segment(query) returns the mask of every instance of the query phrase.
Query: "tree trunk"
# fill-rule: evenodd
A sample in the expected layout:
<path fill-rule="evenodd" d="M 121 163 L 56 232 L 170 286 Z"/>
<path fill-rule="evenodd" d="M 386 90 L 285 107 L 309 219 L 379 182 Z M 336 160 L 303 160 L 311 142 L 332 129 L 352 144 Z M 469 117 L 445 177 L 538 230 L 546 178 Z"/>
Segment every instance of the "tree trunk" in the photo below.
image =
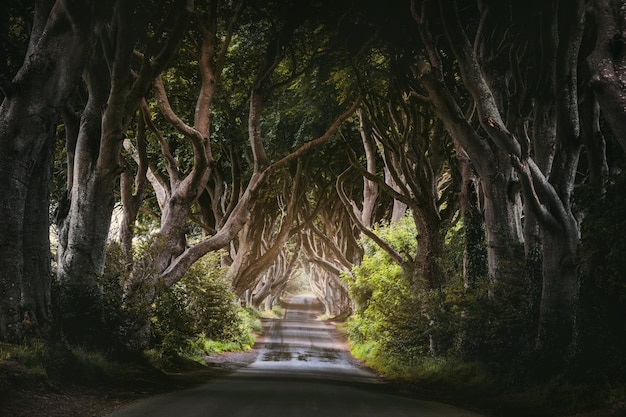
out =
<path fill-rule="evenodd" d="M 424 67 L 417 75 L 430 96 L 434 109 L 443 122 L 452 138 L 459 143 L 470 158 L 481 180 L 480 184 L 482 192 L 487 245 L 487 257 L 488 273 L 492 281 L 497 282 L 504 276 L 515 276 L 523 267 L 523 258 L 519 257 L 522 246 L 522 235 L 519 220 L 520 205 L 512 191 L 514 187 L 513 170 L 507 156 L 498 150 L 494 151 L 485 138 L 481 137 L 466 120 L 458 105 L 445 85 L 432 74 L 429 68 Z"/>
<path fill-rule="evenodd" d="M 361 220 L 368 228 L 373 225 L 374 212 L 378 193 L 378 187 L 375 182 L 363 177 L 363 201 L 361 213 Z M 361 137 L 366 158 L 366 168 L 368 172 L 374 175 L 376 174 L 376 155 L 374 142 L 371 136 L 371 130 L 367 124 L 363 112 L 363 108 L 356 111 L 359 118 Z"/>
<path fill-rule="evenodd" d="M 108 167 L 98 163 L 102 136 L 107 128 L 103 123 L 102 108 L 107 107 L 108 112 L 115 111 L 115 106 L 106 106 L 108 92 L 108 73 L 100 51 L 94 51 L 93 59 L 87 72 L 89 99 L 81 118 L 80 128 L 71 164 L 74 169 L 70 183 L 73 187 L 68 190 L 68 201 L 62 203 L 70 209 L 56 217 L 59 234 L 59 243 L 57 251 L 57 276 L 60 283 L 59 307 L 61 312 L 61 323 L 65 336 L 71 340 L 79 342 L 83 335 L 92 343 L 102 325 L 102 298 L 98 278 L 103 273 L 107 241 L 114 202 L 113 191 L 117 165 Z"/>
<path fill-rule="evenodd" d="M 51 308 L 51 279 L 50 226 L 49 215 L 51 182 L 54 157 L 54 140 L 50 140 L 43 148 L 39 158 L 34 167 L 34 172 L 40 173 L 31 177 L 24 220 L 24 277 L 22 293 L 22 313 L 24 329 L 24 336 L 45 336 L 49 330 L 53 320 Z"/>
<path fill-rule="evenodd" d="M 513 177 L 513 170 L 509 162 L 500 155 L 499 162 L 490 173 L 481 175 L 481 182 L 484 199 L 483 203 L 487 244 L 487 258 L 489 277 L 495 284 L 505 278 L 516 278 L 524 276 L 523 235 L 520 221 L 521 217 L 521 204 L 518 194 L 510 192 L 516 181 Z"/>
<path fill-rule="evenodd" d="M 626 151 L 626 55 L 625 51 L 626 33 L 626 11 L 622 0 L 592 0 L 587 7 L 595 21 L 595 28 L 597 32 L 596 44 L 594 49 L 587 59 L 587 63 L 591 74 L 591 85 L 599 102 L 603 114 L 613 132 L 615 138 L 619 143 L 624 151 Z"/>
<path fill-rule="evenodd" d="M 563 362 L 569 357 L 572 344 L 575 340 L 576 317 L 579 282 L 575 258 L 575 253 L 579 241 L 577 220 L 570 214 L 568 223 L 562 229 L 543 233 L 543 281 L 539 314 L 537 348 L 544 354 L 551 365 Z"/>
<path fill-rule="evenodd" d="M 56 2 L 36 2 L 34 25 L 28 52 L 23 65 L 11 84 L 4 88 L 5 98 L 0 108 L 0 191 L 4 197 L 0 203 L 0 340 L 19 341 L 23 335 L 23 321 L 39 323 L 49 321 L 49 269 L 44 264 L 50 257 L 47 233 L 48 215 L 47 208 L 51 159 L 49 155 L 53 146 L 56 126 L 60 112 L 77 82 L 90 46 L 93 2 Z M 25 306 L 29 317 L 22 317 Z M 34 235 L 24 236 L 31 231 Z"/>
<path fill-rule="evenodd" d="M 263 253 L 259 253 L 252 261 L 247 263 L 243 269 L 236 271 L 233 275 L 234 280 L 233 284 L 236 294 L 240 295 L 244 290 L 249 288 L 259 276 L 263 275 L 279 257 L 292 234 L 293 225 L 297 209 L 297 205 L 302 195 L 300 190 L 302 167 L 299 161 L 298 166 L 293 178 L 288 203 L 284 217 L 280 220 L 282 223 L 274 240 L 268 248 Z M 269 230 L 271 238 L 273 230 Z M 260 232 L 261 234 L 265 231 L 261 228 Z"/>
<path fill-rule="evenodd" d="M 127 138 L 124 142 L 124 146 L 128 151 L 132 153 L 132 157 L 136 162 L 138 167 L 134 180 L 130 169 L 126 163 L 120 178 L 120 193 L 123 210 L 119 233 L 119 239 L 126 262 L 126 267 L 129 272 L 132 267 L 134 257 L 133 248 L 133 239 L 135 235 L 135 225 L 136 221 L 147 185 L 148 159 L 146 145 L 146 125 L 144 117 L 150 116 L 142 112 L 138 118 L 136 135 L 137 139 L 136 149 L 134 149 Z"/>
<path fill-rule="evenodd" d="M 102 333 L 102 296 L 99 279 L 103 271 L 112 213 L 115 201 L 115 190 L 119 176 L 123 171 L 120 158 L 125 133 L 144 95 L 156 77 L 168 64 L 182 37 L 193 9 L 191 0 L 181 9 L 168 27 L 164 26 L 152 36 L 160 36 L 165 28 L 169 31 L 165 40 L 144 53 L 141 70 L 135 72 L 133 66 L 134 47 L 140 29 L 137 25 L 136 15 L 138 2 L 134 0 L 116 2 L 110 21 L 102 27 L 101 41 L 92 56 L 90 65 L 85 74 L 89 95 L 88 102 L 83 114 L 74 159 L 73 179 L 67 216 L 59 219 L 61 223 L 61 235 L 58 254 L 58 277 L 61 284 L 61 298 L 65 337 L 84 343 L 102 343 L 109 336 Z"/>
<path fill-rule="evenodd" d="M 414 259 L 414 264 L 412 282 L 415 290 L 420 290 L 424 288 L 431 290 L 439 289 L 445 282 L 444 274 L 441 266 L 445 251 L 443 229 L 439 221 L 439 216 L 430 213 L 430 216 L 424 213 L 417 211 L 413 211 L 413 216 L 417 231 L 417 247 Z"/>
<path fill-rule="evenodd" d="M 464 224 L 465 234 L 463 264 L 463 275 L 466 288 L 474 288 L 480 279 L 484 279 L 487 275 L 487 260 L 485 240 L 484 219 L 479 206 L 479 191 L 480 183 L 474 172 L 469 158 L 466 153 L 459 144 L 455 142 L 460 177 L 460 182 L 459 205 Z"/>

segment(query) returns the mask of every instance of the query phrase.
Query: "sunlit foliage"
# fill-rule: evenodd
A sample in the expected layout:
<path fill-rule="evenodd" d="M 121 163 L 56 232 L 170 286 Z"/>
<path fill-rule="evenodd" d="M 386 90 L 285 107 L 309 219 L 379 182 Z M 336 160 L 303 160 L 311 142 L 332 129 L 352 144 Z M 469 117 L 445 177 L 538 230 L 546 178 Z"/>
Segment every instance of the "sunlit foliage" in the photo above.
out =
<path fill-rule="evenodd" d="M 158 298 L 154 305 L 153 325 L 156 349 L 165 355 L 179 355 L 198 356 L 224 350 L 244 350 L 250 348 L 254 341 L 251 328 L 255 315 L 239 306 L 229 286 L 224 280 L 224 270 L 219 263 L 219 254 L 215 253 L 195 263 L 182 280 Z"/>

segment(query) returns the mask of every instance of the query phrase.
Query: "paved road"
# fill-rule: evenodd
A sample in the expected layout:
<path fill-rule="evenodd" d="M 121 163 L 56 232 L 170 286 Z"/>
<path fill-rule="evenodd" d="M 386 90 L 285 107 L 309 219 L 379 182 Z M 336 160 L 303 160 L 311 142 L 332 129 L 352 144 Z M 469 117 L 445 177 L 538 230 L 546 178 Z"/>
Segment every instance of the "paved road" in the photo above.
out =
<path fill-rule="evenodd" d="M 349 355 L 332 335 L 332 325 L 314 320 L 319 308 L 313 297 L 304 295 L 292 298 L 284 319 L 268 321 L 264 338 L 260 341 L 262 348 L 256 361 L 248 367 L 223 378 L 217 379 L 196 388 L 176 392 L 140 401 L 114 413 L 110 417 L 318 417 L 401 417 L 480 417 L 478 414 L 443 404 L 412 399 L 396 393 L 372 373 L 352 364 Z"/>

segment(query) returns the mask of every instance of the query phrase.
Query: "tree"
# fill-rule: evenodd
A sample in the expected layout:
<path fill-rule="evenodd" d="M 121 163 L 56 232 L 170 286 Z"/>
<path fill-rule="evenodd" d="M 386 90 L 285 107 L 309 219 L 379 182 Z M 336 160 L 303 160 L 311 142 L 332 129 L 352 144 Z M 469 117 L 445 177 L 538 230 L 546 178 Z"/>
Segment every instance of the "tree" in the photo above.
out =
<path fill-rule="evenodd" d="M 531 40 L 543 43 L 544 50 L 537 46 L 534 51 L 549 51 L 543 57 L 545 83 L 543 91 L 527 89 L 524 94 L 533 98 L 529 101 L 508 87 L 513 82 L 522 85 L 531 81 L 532 76 L 526 69 L 528 56 L 524 54 L 525 49 L 517 48 L 515 34 L 504 46 L 516 60 L 515 66 L 523 71 L 502 71 L 508 68 L 508 61 L 498 60 L 502 53 L 494 43 L 498 37 L 485 34 L 504 33 L 503 17 L 512 10 L 518 11 L 515 4 L 499 5 L 484 2 L 478 10 L 480 19 L 473 47 L 464 29 L 454 2 L 440 1 L 441 17 L 450 48 L 456 59 L 465 88 L 472 98 L 480 124 L 480 130 L 474 130 L 466 121 L 457 105 L 453 105 L 449 94 L 445 93 L 442 61 L 429 33 L 422 31 L 422 37 L 431 60 L 418 70 L 418 76 L 447 127 L 469 155 L 481 179 L 487 202 L 495 197 L 494 204 L 504 204 L 517 198 L 510 187 L 519 178 L 523 195 L 525 214 L 534 216 L 540 228 L 543 257 L 543 284 L 537 342 L 542 352 L 562 359 L 573 340 L 577 279 L 572 258 L 578 241 L 578 224 L 571 207 L 571 196 L 580 149 L 579 124 L 577 102 L 577 68 L 582 31 L 582 5 L 579 1 L 574 7 L 552 4 L 539 37 Z M 486 219 L 489 247 L 494 246 L 493 238 L 512 228 L 505 225 L 520 219 L 516 211 L 499 209 L 492 215 L 486 205 Z M 531 139 L 528 135 L 529 128 L 520 117 L 528 110 L 529 102 L 532 109 L 535 104 L 532 144 L 536 147 L 531 157 Z M 508 261 L 515 263 L 515 251 L 509 251 L 509 256 L 497 258 L 497 265 L 504 268 Z M 520 242 L 520 233 L 505 234 L 501 244 Z M 424 8 L 421 13 L 414 1 L 414 14 L 418 23 L 425 22 Z M 555 104 L 556 112 L 552 119 L 543 112 L 551 103 Z M 501 170 L 505 166 L 505 182 L 496 187 Z M 505 220 L 503 228 L 493 228 L 497 217 Z M 540 167 L 536 161 L 542 158 L 547 162 Z M 494 259 L 493 251 L 489 253 L 490 266 Z M 523 275 L 523 270 L 518 269 L 516 275 Z M 540 149 L 550 149 L 547 154 Z M 499 195 L 491 194 L 499 189 Z"/>
<path fill-rule="evenodd" d="M 508 156 L 502 151 L 492 145 L 484 133 L 477 129 L 467 120 L 462 109 L 462 105 L 452 92 L 454 81 L 448 82 L 445 77 L 445 62 L 434 42 L 433 35 L 426 26 L 433 11 L 429 10 L 425 2 L 423 9 L 415 2 L 412 7 L 412 13 L 420 31 L 421 37 L 428 59 L 417 63 L 413 69 L 416 79 L 424 90 L 434 110 L 455 142 L 459 143 L 470 159 L 480 179 L 486 230 L 488 271 L 490 279 L 497 283 L 504 276 L 518 276 L 523 270 L 520 256 L 522 241 L 522 233 L 520 219 L 520 204 L 515 193 L 511 194 L 517 181 L 514 175 L 513 168 Z"/>
<path fill-rule="evenodd" d="M 141 29 L 148 23 L 141 13 L 138 1 L 117 1 L 105 24 L 99 26 L 99 41 L 92 50 L 84 76 L 88 98 L 81 115 L 80 128 L 76 137 L 67 137 L 67 144 L 73 148 L 66 154 L 73 158 L 68 164 L 68 189 L 56 219 L 59 231 L 58 262 L 57 273 L 61 288 L 60 303 L 65 335 L 69 338 L 97 338 L 101 317 L 101 295 L 98 278 L 103 272 L 107 241 L 115 199 L 114 191 L 121 172 L 120 157 L 125 133 L 144 95 L 155 78 L 167 65 L 183 34 L 193 9 L 192 1 L 179 1 L 171 5 L 179 11 L 174 19 L 165 7 L 157 8 L 156 19 L 164 22 L 153 34 L 139 60 L 134 59 L 134 51 Z"/>
<path fill-rule="evenodd" d="M 391 94 L 389 98 L 373 97 L 365 102 L 373 125 L 374 135 L 384 161 L 386 178 L 366 176 L 377 180 L 379 188 L 390 195 L 394 201 L 400 201 L 410 210 L 418 231 L 416 253 L 409 258 L 404 265 L 416 288 L 438 289 L 444 282 L 443 272 L 440 267 L 444 254 L 444 237 L 456 208 L 456 187 L 453 180 L 456 175 L 450 172 L 455 168 L 450 163 L 450 142 L 437 121 L 425 108 L 408 93 L 398 91 Z M 403 100 L 403 96 L 410 99 Z"/>
<path fill-rule="evenodd" d="M 349 105 L 334 103 L 335 108 L 343 106 L 348 108 L 326 127 L 317 138 L 307 137 L 307 141 L 288 149 L 280 148 L 271 161 L 268 155 L 269 147 L 262 138 L 263 112 L 275 91 L 281 87 L 288 86 L 307 74 L 310 64 L 307 55 L 287 54 L 289 48 L 302 42 L 308 29 L 307 13 L 299 6 L 295 9 L 280 9 L 281 3 L 268 5 L 269 15 L 265 10 L 245 12 L 262 13 L 248 18 L 254 23 L 241 24 L 240 28 L 246 36 L 251 29 L 268 35 L 253 38 L 260 43 L 250 50 L 258 67 L 249 68 L 250 60 L 240 69 L 250 69 L 256 72 L 242 74 L 241 79 L 250 80 L 252 84 L 243 86 L 249 91 L 249 106 L 247 124 L 248 139 L 246 183 L 241 185 L 241 191 L 234 195 L 228 209 L 213 211 L 214 219 L 222 219 L 198 242 L 190 245 L 185 236 L 190 212 L 206 190 L 210 206 L 220 209 L 223 196 L 219 193 L 225 189 L 220 174 L 214 170 L 217 163 L 213 152 L 214 142 L 219 136 L 211 128 L 212 111 L 217 108 L 213 100 L 222 85 L 230 86 L 233 81 L 222 79 L 227 59 L 239 49 L 230 42 L 244 40 L 233 33 L 237 28 L 239 9 L 231 16 L 223 42 L 218 42 L 217 12 L 224 10 L 210 8 L 201 21 L 202 40 L 198 52 L 200 92 L 194 110 L 193 123 L 188 123 L 173 106 L 170 100 L 165 76 L 158 77 L 154 85 L 155 98 L 163 119 L 192 146 L 193 156 L 189 165 L 181 165 L 171 152 L 164 134 L 153 130 L 161 145 L 161 150 L 167 162 L 167 178 L 169 182 L 163 207 L 160 229 L 155 237 L 150 250 L 134 264 L 130 280 L 126 286 L 126 308 L 135 311 L 146 310 L 160 290 L 168 288 L 178 281 L 192 264 L 206 254 L 228 246 L 238 238 L 247 237 L 239 233 L 249 223 L 262 190 L 276 171 L 295 161 L 312 148 L 330 140 L 345 119 L 355 112 L 359 99 Z M 139 344 L 145 343 L 149 322 L 143 319 L 137 332 Z M 242 287 L 235 283 L 237 292 L 241 293 L 253 283 L 258 270 Z M 233 171 L 232 182 L 238 181 L 245 175 Z M 239 158 L 230 161 L 233 167 L 238 167 Z M 227 138 L 231 143 L 240 141 L 236 138 Z M 244 96 L 239 90 L 237 97 Z"/>
<path fill-rule="evenodd" d="M 266 276 L 267 272 L 284 253 L 285 246 L 294 233 L 294 225 L 297 213 L 297 206 L 303 194 L 302 189 L 302 163 L 298 161 L 289 192 L 285 191 L 277 196 L 276 200 L 289 199 L 277 207 L 272 204 L 257 204 L 253 214 L 244 228 L 245 234 L 240 235 L 237 253 L 228 273 L 228 277 L 236 294 L 240 297 L 247 291 L 257 287 L 260 279 L 264 280 L 264 289 L 258 293 L 251 292 L 250 296 L 251 304 L 258 306 L 268 295 L 267 288 L 271 288 L 274 278 Z M 283 281 L 280 273 L 275 278 L 279 281 Z"/>
<path fill-rule="evenodd" d="M 354 226 L 344 206 L 336 198 L 334 187 L 329 187 L 328 179 L 319 178 L 318 172 L 317 186 L 312 189 L 309 199 L 310 203 L 303 207 L 303 217 L 309 219 L 301 232 L 301 237 L 304 256 L 302 260 L 304 270 L 309 279 L 310 287 L 324 305 L 326 313 L 332 316 L 344 316 L 352 312 L 353 308 L 344 277 L 349 276 L 351 268 L 360 262 L 362 257 L 362 251 L 357 242 L 358 231 Z"/>
<path fill-rule="evenodd" d="M 26 325 L 37 330 L 43 330 L 51 320 L 49 224 L 48 213 L 51 171 L 56 127 L 59 116 L 77 82 L 90 52 L 91 40 L 94 36 L 93 28 L 106 5 L 98 6 L 93 2 L 57 1 L 36 1 L 33 24 L 24 63 L 10 83 L 2 82 L 4 97 L 0 110 L 0 189 L 3 196 L 0 207 L 0 339 L 12 341 L 22 340 Z"/>
<path fill-rule="evenodd" d="M 623 24 L 626 19 L 626 13 L 621 2 L 613 0 L 595 0 L 588 3 L 588 9 L 590 14 L 588 22 L 593 18 L 594 27 L 597 33 L 595 46 L 586 60 L 591 74 L 590 83 L 604 116 L 612 130 L 615 137 L 625 152 L 626 150 L 626 93 L 625 82 L 626 76 L 624 62 L 626 55 L 623 50 L 626 37 L 626 29 Z"/>

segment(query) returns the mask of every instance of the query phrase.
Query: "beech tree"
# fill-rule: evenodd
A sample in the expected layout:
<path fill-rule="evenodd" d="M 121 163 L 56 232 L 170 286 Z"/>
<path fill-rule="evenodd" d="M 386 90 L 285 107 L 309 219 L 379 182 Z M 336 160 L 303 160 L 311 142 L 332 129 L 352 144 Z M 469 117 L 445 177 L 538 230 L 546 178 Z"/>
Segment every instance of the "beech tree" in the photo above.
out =
<path fill-rule="evenodd" d="M 258 307 L 263 300 L 269 295 L 268 290 L 274 282 L 274 277 L 266 276 L 268 270 L 280 259 L 285 255 L 284 250 L 287 243 L 294 234 L 297 209 L 303 194 L 302 189 L 302 164 L 298 161 L 296 170 L 290 180 L 291 184 L 290 190 L 276 196 L 276 205 L 257 203 L 255 209 L 238 240 L 239 246 L 227 276 L 236 294 L 241 297 L 245 291 L 249 292 L 248 298 L 251 305 Z M 259 281 L 263 281 L 259 292 L 251 291 L 259 285 Z M 276 275 L 276 281 L 283 281 L 282 273 Z"/>
<path fill-rule="evenodd" d="M 415 76 L 424 90 L 437 115 L 442 121 L 454 141 L 458 142 L 469 157 L 473 166 L 481 180 L 480 184 L 483 198 L 483 208 L 486 231 L 488 272 L 491 279 L 496 282 L 504 276 L 517 276 L 523 271 L 520 255 L 523 240 L 520 219 L 520 203 L 515 193 L 510 193 L 517 181 L 509 157 L 502 151 L 492 146 L 487 137 L 466 119 L 461 103 L 454 97 L 452 84 L 448 85 L 444 76 L 445 62 L 434 42 L 434 36 L 426 25 L 432 15 L 438 12 L 429 8 L 427 3 L 421 5 L 414 2 L 412 8 L 413 16 L 417 23 L 425 50 L 425 60 L 417 63 L 413 69 Z"/>
<path fill-rule="evenodd" d="M 587 26 L 594 24 L 594 28 L 597 33 L 592 51 L 587 58 L 587 62 L 590 73 L 590 84 L 604 116 L 611 128 L 612 132 L 624 151 L 626 151 L 626 98 L 625 83 L 626 77 L 624 61 L 626 57 L 623 52 L 626 35 L 626 11 L 619 0 L 594 0 L 585 5 L 589 14 L 587 21 Z"/>
<path fill-rule="evenodd" d="M 18 341 L 28 332 L 43 330 L 51 322 L 50 281 L 51 276 L 48 209 L 49 203 L 51 170 L 55 144 L 56 126 L 61 112 L 78 82 L 87 57 L 90 53 L 95 26 L 107 6 L 93 2 L 61 1 L 36 1 L 34 8 L 34 17 L 28 46 L 23 65 L 11 80 L 2 80 L 3 101 L 0 107 L 0 189 L 3 195 L 0 204 L 0 340 Z"/>
<path fill-rule="evenodd" d="M 98 280 L 103 270 L 112 212 L 115 202 L 114 191 L 121 172 L 120 157 L 125 134 L 142 98 L 155 78 L 168 64 L 183 34 L 193 9 L 192 1 L 177 1 L 171 7 L 178 12 L 173 19 L 167 7 L 157 8 L 155 18 L 160 25 L 151 36 L 140 59 L 134 59 L 134 52 L 142 29 L 146 28 L 148 18 L 142 14 L 139 1 L 117 1 L 104 25 L 99 26 L 98 41 L 90 53 L 84 76 L 88 99 L 82 112 L 79 131 L 67 131 L 75 137 L 68 136 L 68 186 L 65 198 L 59 205 L 56 219 L 59 231 L 59 243 L 57 251 L 57 273 L 61 288 L 60 305 L 66 336 L 82 338 L 97 337 L 101 319 L 101 292 Z M 67 111 L 65 120 L 75 117 Z"/>
<path fill-rule="evenodd" d="M 423 110 L 422 104 L 411 98 L 406 101 L 402 99 L 403 92 L 392 92 L 389 97 L 370 97 L 365 103 L 372 128 L 372 134 L 378 145 L 385 169 L 385 178 L 370 174 L 370 170 L 365 170 L 353 160 L 353 164 L 367 180 L 377 182 L 378 188 L 409 209 L 419 232 L 417 236 L 417 253 L 409 256 L 397 253 L 388 245 L 382 246 L 392 253 L 392 257 L 402 266 L 418 288 L 437 289 L 444 283 L 444 276 L 440 267 L 444 252 L 444 238 L 451 219 L 457 208 L 454 200 L 456 189 L 452 179 L 456 176 L 450 174 L 455 167 L 450 165 L 450 142 L 442 128 L 433 117 Z M 367 226 L 363 224 L 358 227 L 367 234 L 372 233 L 366 230 Z M 343 187 L 338 187 L 338 192 L 343 193 Z M 340 197 L 346 202 L 345 195 Z M 392 218 L 398 215 L 394 213 Z"/>
<path fill-rule="evenodd" d="M 126 284 L 126 308 L 132 311 L 143 311 L 149 306 L 159 290 L 167 289 L 181 278 L 189 266 L 206 254 L 229 246 L 239 238 L 238 251 L 245 249 L 247 233 L 239 234 L 244 227 L 252 228 L 251 219 L 261 192 L 275 172 L 300 158 L 310 149 L 331 139 L 344 120 L 354 112 L 358 104 L 358 99 L 351 104 L 341 104 L 347 109 L 328 125 L 317 138 L 308 137 L 305 143 L 277 154 L 272 162 L 262 135 L 263 113 L 275 90 L 295 82 L 304 75 L 311 64 L 305 55 L 287 55 L 288 47 L 303 42 L 307 21 L 307 8 L 282 9 L 279 3 L 268 5 L 271 12 L 237 9 L 226 19 L 217 14 L 224 11 L 213 4 L 199 20 L 201 39 L 197 53 L 200 72 L 198 96 L 192 122 L 187 122 L 172 104 L 165 76 L 157 77 L 154 84 L 156 103 L 164 120 L 192 146 L 193 158 L 188 167 L 179 163 L 169 148 L 165 133 L 153 130 L 158 139 L 167 164 L 167 184 L 160 227 L 148 252 L 134 263 L 130 279 Z M 241 30 L 246 37 L 253 30 L 266 35 L 255 38 L 259 43 L 249 50 L 257 67 L 241 66 L 255 72 L 241 74 L 243 80 L 250 80 L 250 84 L 243 86 L 248 90 L 247 147 L 247 182 L 241 184 L 241 192 L 234 187 L 225 187 L 215 167 L 218 163 L 213 151 L 215 134 L 211 128 L 212 112 L 217 108 L 214 101 L 221 85 L 233 80 L 224 80 L 224 70 L 228 59 L 238 51 L 231 42 L 240 42 Z M 220 210 L 212 213 L 215 219 L 222 219 L 198 242 L 192 245 L 185 237 L 190 209 L 196 205 L 205 191 L 211 206 Z M 272 264 L 261 262 L 250 265 L 242 251 L 241 262 L 232 267 L 234 277 L 243 277 L 245 281 L 234 280 L 235 289 L 238 295 L 254 286 L 256 277 Z M 280 231 L 278 239 L 279 245 L 259 256 L 269 258 L 279 253 L 288 235 L 286 231 Z M 235 193 L 227 210 L 221 210 L 222 192 L 229 188 Z M 218 40 L 218 22 L 226 22 L 226 36 Z M 247 16 L 245 25 L 240 22 L 240 14 L 255 12 L 252 16 Z M 139 344 L 147 333 L 145 326 L 138 332 Z M 286 216 L 293 216 L 293 210 L 289 210 Z M 229 63 L 229 71 L 237 70 Z M 297 191 L 293 190 L 292 197 L 297 198 Z M 231 179 L 237 182 L 238 172 Z M 148 326 L 147 319 L 139 325 Z M 231 166 L 238 166 L 236 159 Z"/>
<path fill-rule="evenodd" d="M 355 306 L 348 290 L 372 270 L 358 268 L 373 240 L 393 261 L 393 278 L 412 285 L 410 296 L 405 289 L 380 311 L 405 308 L 396 316 L 416 319 L 421 353 L 439 354 L 459 340 L 470 340 L 465 324 L 480 321 L 486 333 L 520 351 L 539 353 L 548 365 L 561 366 L 589 344 L 576 345 L 592 302 L 580 307 L 581 287 L 600 299 L 602 281 L 617 289 L 619 279 L 592 280 L 603 274 L 586 265 L 587 280 L 577 269 L 581 229 L 589 246 L 595 222 L 610 223 L 601 207 L 606 198 L 618 203 L 614 183 L 624 159 L 606 150 L 625 150 L 624 9 L 618 0 L 482 1 L 424 0 L 359 3 L 359 7 L 330 2 L 175 0 L 147 3 L 142 0 L 93 2 L 39 0 L 26 3 L 25 17 L 33 4 L 32 33 L 18 35 L 29 42 L 19 56 L 11 47 L 0 50 L 3 74 L 0 120 L 0 340 L 15 341 L 44 334 L 52 318 L 51 301 L 58 307 L 64 338 L 81 344 L 101 342 L 103 271 L 114 206 L 121 203 L 123 214 L 119 236 L 124 252 L 123 310 L 131 314 L 135 347 L 147 347 L 152 302 L 181 279 L 193 263 L 219 250 L 234 292 L 254 308 L 272 307 L 296 269 L 303 270 L 329 315 L 347 315 Z M 51 170 L 57 133 L 65 135 L 67 177 L 67 184 L 56 208 L 59 299 L 52 300 L 49 229 Z M 519 334 L 504 342 L 496 335 L 508 318 L 495 317 L 491 310 L 510 301 Z M 412 243 L 396 247 L 376 234 L 378 225 L 409 220 L 401 235 Z M 149 238 L 139 249 L 134 234 L 147 213 L 151 218 Z M 603 251 L 588 251 L 587 262 L 601 264 Z M 12 19 L 0 16 L 0 30 L 11 26 Z M 457 300 L 476 296 L 478 307 Z M 457 256 L 465 248 L 464 273 Z M 465 236 L 465 244 L 450 241 L 450 237 Z M 361 304 L 368 296 L 366 289 L 356 296 Z M 392 279 L 375 288 L 390 290 Z"/>
<path fill-rule="evenodd" d="M 517 198 L 513 184 L 520 180 L 525 214 L 539 224 L 543 261 L 543 285 L 539 315 L 537 344 L 540 350 L 562 358 L 573 340 L 577 281 L 574 263 L 574 253 L 578 240 L 578 223 L 570 203 L 580 151 L 580 139 L 577 84 L 577 70 L 582 32 L 583 2 L 565 5 L 557 2 L 542 7 L 550 7 L 537 37 L 521 37 L 539 42 L 533 52 L 542 52 L 542 90 L 525 91 L 526 96 L 521 96 L 511 85 L 526 85 L 532 80 L 533 72 L 527 71 L 525 49 L 518 45 L 514 33 L 504 47 L 509 52 L 505 55 L 494 42 L 505 32 L 503 16 L 511 12 L 516 16 L 519 30 L 524 31 L 523 18 L 533 18 L 520 12 L 515 4 L 497 5 L 486 2 L 478 7 L 479 24 L 473 33 L 473 45 L 457 11 L 455 2 L 440 1 L 439 8 L 449 47 L 456 59 L 465 89 L 471 95 L 480 127 L 477 131 L 470 125 L 445 85 L 444 64 L 433 37 L 425 26 L 429 16 L 426 2 L 413 2 L 413 14 L 421 29 L 422 40 L 429 58 L 416 69 L 416 75 L 427 91 L 434 109 L 439 113 L 447 128 L 468 154 L 480 177 L 485 195 L 488 248 L 504 246 L 515 247 L 520 241 L 521 233 L 501 233 L 515 230 L 520 217 L 514 210 L 496 209 L 492 218 L 488 201 L 503 205 Z M 498 258 L 496 265 L 503 267 L 507 259 L 514 261 L 515 252 L 509 252 L 508 258 Z M 530 109 L 531 126 L 521 118 Z M 516 59 L 513 67 L 500 56 Z M 490 266 L 494 259 L 493 249 L 489 249 Z M 494 228 L 498 224 L 506 226 Z"/>
<path fill-rule="evenodd" d="M 362 255 L 362 251 L 357 242 L 359 232 L 351 220 L 345 207 L 336 197 L 336 192 L 332 182 L 322 176 L 316 180 L 316 186 L 311 188 L 309 198 L 310 202 L 303 206 L 303 217 L 310 219 L 301 233 L 303 253 L 303 267 L 309 279 L 310 287 L 324 305 L 326 313 L 333 316 L 344 316 L 353 311 L 352 303 L 349 297 L 347 283 L 344 279 L 349 279 L 351 268 L 360 262 Z"/>

